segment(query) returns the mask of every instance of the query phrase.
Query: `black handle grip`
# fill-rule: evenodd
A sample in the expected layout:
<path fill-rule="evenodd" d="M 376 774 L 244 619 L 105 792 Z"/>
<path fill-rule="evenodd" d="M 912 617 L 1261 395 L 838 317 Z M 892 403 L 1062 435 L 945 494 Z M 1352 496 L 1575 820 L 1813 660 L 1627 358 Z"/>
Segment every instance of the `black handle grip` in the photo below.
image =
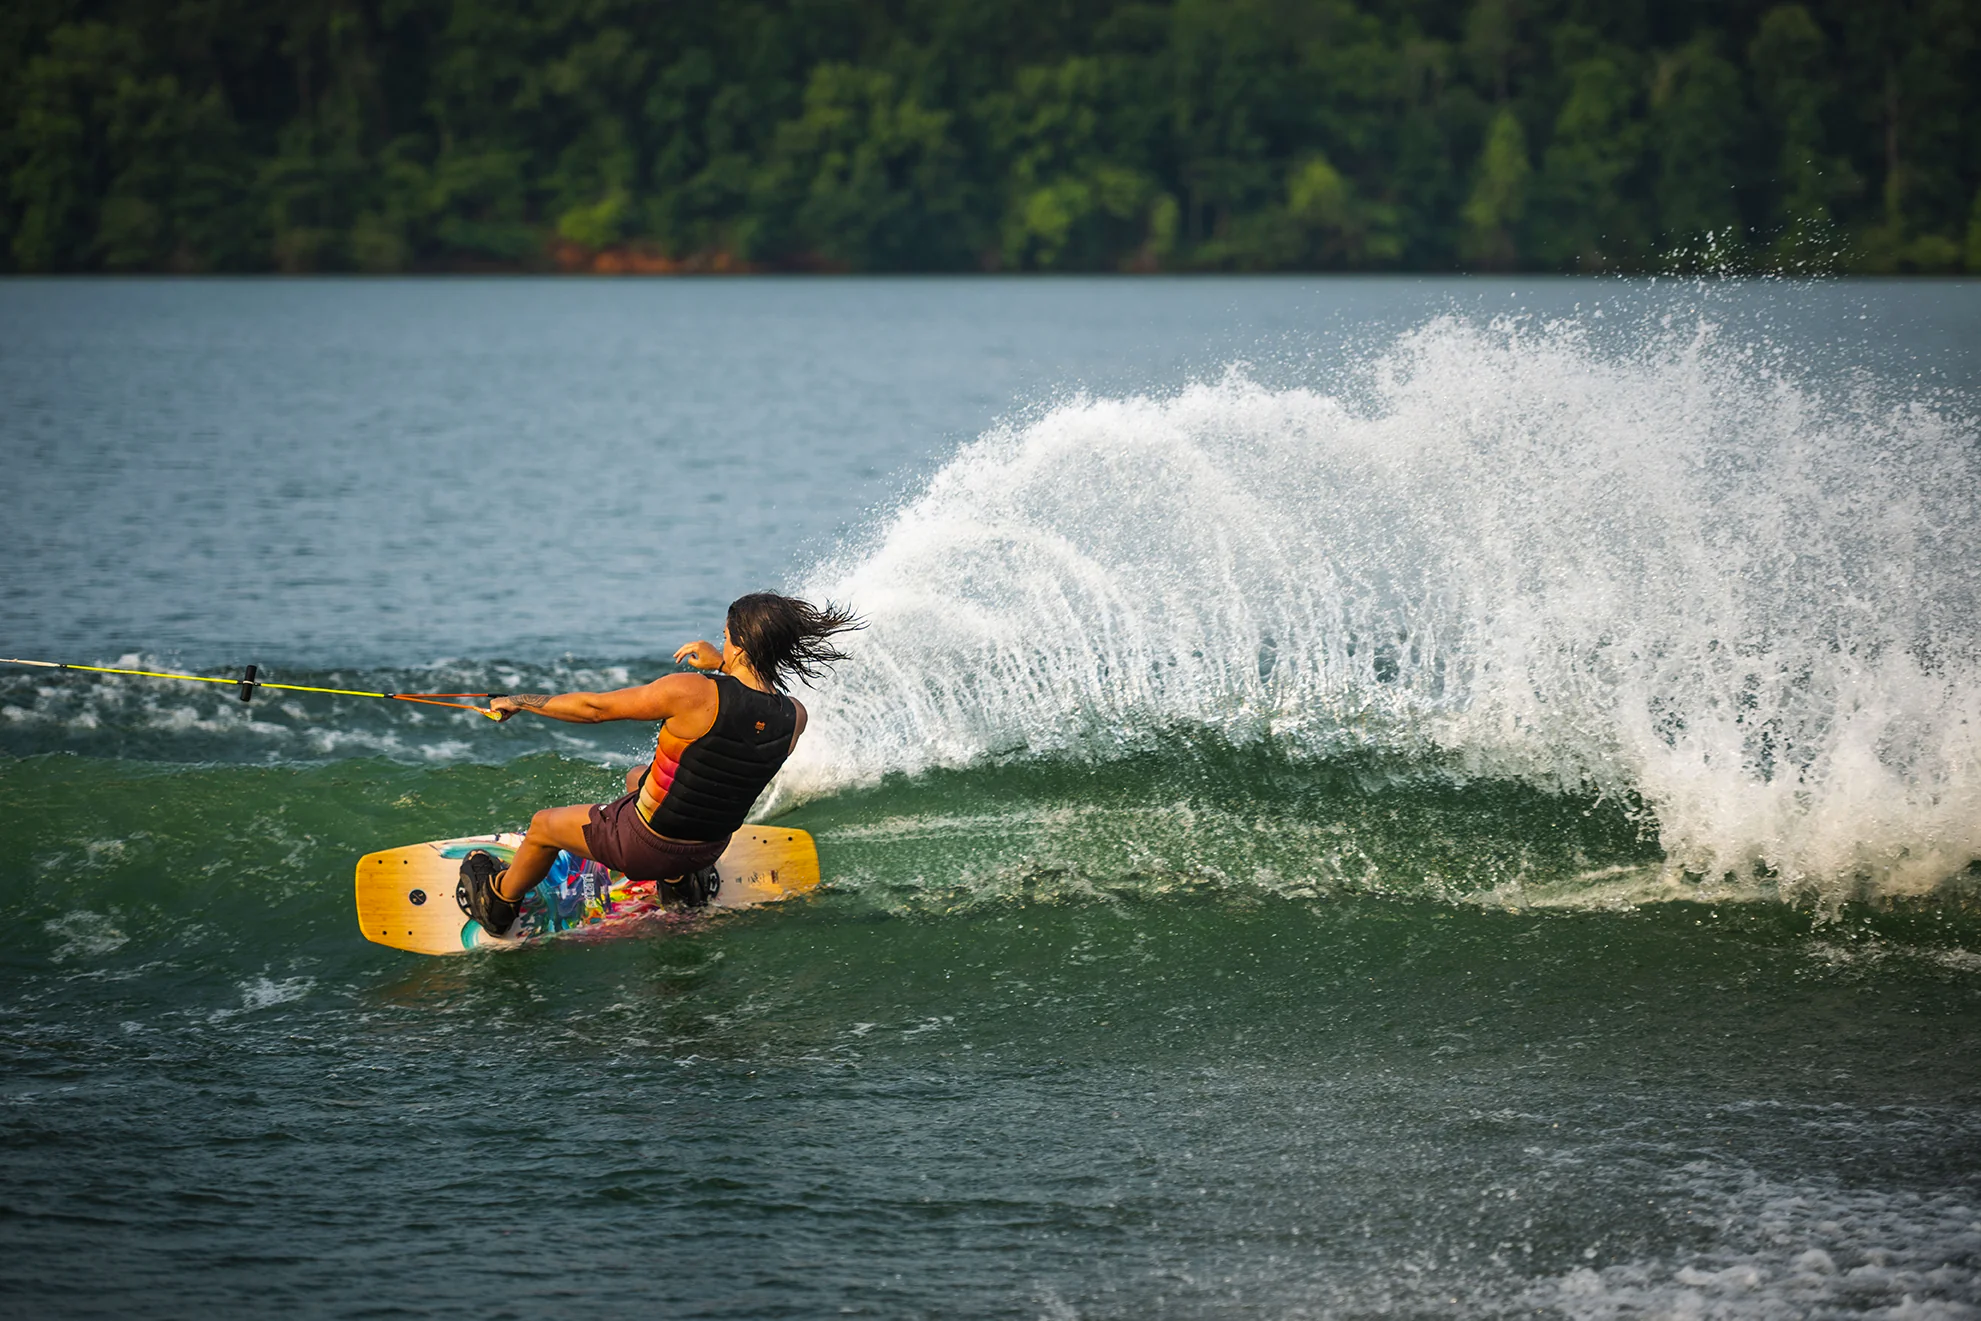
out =
<path fill-rule="evenodd" d="M 257 666 L 251 664 L 246 667 L 245 675 L 240 683 L 238 694 L 239 700 L 243 703 L 251 703 L 253 696 L 253 692 L 256 685 Z"/>

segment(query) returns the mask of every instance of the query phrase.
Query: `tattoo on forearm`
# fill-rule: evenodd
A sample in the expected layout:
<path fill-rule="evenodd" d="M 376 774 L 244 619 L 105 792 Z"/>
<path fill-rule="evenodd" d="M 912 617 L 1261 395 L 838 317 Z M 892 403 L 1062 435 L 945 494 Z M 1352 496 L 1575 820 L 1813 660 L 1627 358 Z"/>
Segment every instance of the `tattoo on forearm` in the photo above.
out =
<path fill-rule="evenodd" d="M 521 707 L 540 711 L 552 699 L 552 695 L 542 694 L 513 694 L 511 700 Z"/>

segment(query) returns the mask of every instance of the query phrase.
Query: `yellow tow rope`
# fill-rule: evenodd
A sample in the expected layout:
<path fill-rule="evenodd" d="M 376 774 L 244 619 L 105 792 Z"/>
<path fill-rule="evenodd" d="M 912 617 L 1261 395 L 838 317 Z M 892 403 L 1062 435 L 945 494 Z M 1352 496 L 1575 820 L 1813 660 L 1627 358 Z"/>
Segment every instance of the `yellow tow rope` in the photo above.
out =
<path fill-rule="evenodd" d="M 491 719 L 500 719 L 496 713 L 470 703 L 442 699 L 469 697 L 491 698 L 503 694 L 481 693 L 397 693 L 364 691 L 271 682 L 257 679 L 257 667 L 249 664 L 242 678 L 215 677 L 1 657 L 0 663 L 52 669 L 238 686 L 240 700 L 244 703 L 250 702 L 257 688 L 402 701 L 472 710 Z"/>

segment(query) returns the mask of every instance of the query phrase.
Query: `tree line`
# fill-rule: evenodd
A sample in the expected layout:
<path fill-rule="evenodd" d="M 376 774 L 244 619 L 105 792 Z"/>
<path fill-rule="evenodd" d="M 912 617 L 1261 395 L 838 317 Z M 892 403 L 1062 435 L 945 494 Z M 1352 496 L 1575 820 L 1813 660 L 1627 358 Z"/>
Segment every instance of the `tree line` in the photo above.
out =
<path fill-rule="evenodd" d="M 1166 0 L 11 0 L 0 18 L 0 264 L 11 271 L 731 270 L 1613 270 L 1981 271 L 1981 0 Z"/>

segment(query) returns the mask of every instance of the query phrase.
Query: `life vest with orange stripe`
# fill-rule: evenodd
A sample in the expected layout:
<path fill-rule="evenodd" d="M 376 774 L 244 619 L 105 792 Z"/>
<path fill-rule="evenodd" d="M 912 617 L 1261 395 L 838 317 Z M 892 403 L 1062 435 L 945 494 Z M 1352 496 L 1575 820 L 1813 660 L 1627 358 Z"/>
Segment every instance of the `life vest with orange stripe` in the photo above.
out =
<path fill-rule="evenodd" d="M 758 691 L 723 673 L 709 676 L 718 686 L 718 711 L 713 725 L 671 759 L 658 750 L 639 788 L 637 806 L 641 819 L 657 834 L 679 840 L 717 840 L 734 832 L 790 753 L 797 715 L 796 702 L 781 693 Z"/>

